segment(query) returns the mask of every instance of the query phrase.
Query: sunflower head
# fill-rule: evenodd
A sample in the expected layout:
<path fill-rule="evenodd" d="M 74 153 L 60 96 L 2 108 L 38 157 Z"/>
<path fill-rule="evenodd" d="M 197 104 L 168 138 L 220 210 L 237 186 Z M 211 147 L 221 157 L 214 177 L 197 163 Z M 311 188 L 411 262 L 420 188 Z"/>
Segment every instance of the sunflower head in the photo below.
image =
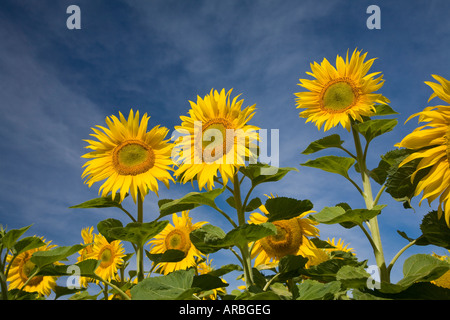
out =
<path fill-rule="evenodd" d="M 99 276 L 104 279 L 108 281 L 117 277 L 117 271 L 119 267 L 123 265 L 125 254 L 125 250 L 121 241 L 117 240 L 109 242 L 107 240 L 103 235 L 99 234 L 94 234 L 94 242 L 92 250 L 92 253 L 87 256 L 87 259 L 93 259 L 100 260 L 100 263 L 95 272 Z"/>
<path fill-rule="evenodd" d="M 147 243 L 151 245 L 150 253 L 154 254 L 163 253 L 170 249 L 184 252 L 184 259 L 178 262 L 160 263 L 155 269 L 162 273 L 167 274 L 173 271 L 186 269 L 195 266 L 197 262 L 196 260 L 202 256 L 201 252 L 193 245 L 190 239 L 190 232 L 202 226 L 205 222 L 198 222 L 194 224 L 192 223 L 192 219 L 189 215 L 189 211 L 183 211 L 181 217 L 179 217 L 175 214 L 172 215 L 173 225 L 169 223 L 162 232 Z"/>
<path fill-rule="evenodd" d="M 170 173 L 172 163 L 171 156 L 172 144 L 166 138 L 169 129 L 157 126 L 147 132 L 149 117 L 145 113 L 140 121 L 139 110 L 135 113 L 131 109 L 127 120 L 119 111 L 119 118 L 113 115 L 106 118 L 107 127 L 99 126 L 91 129 L 95 132 L 90 135 L 98 140 L 84 140 L 90 144 L 86 148 L 93 150 L 81 157 L 89 159 L 84 165 L 85 169 L 81 178 L 86 178 L 85 182 L 90 187 L 95 183 L 106 179 L 99 189 L 99 193 L 104 197 L 111 193 L 113 201 L 116 194 L 120 189 L 120 202 L 124 199 L 127 193 L 131 194 L 135 202 L 139 192 L 142 198 L 147 194 L 149 190 L 158 193 L 158 181 L 162 182 L 168 187 L 173 178 Z"/>
<path fill-rule="evenodd" d="M 380 94 L 373 93 L 381 88 L 384 82 L 381 75 L 375 78 L 380 73 L 373 73 L 367 74 L 375 59 L 365 60 L 367 53 L 362 54 L 355 49 L 350 59 L 347 51 L 345 62 L 341 56 L 337 55 L 335 68 L 326 58 L 319 65 L 316 61 L 311 66 L 312 73 L 307 71 L 307 74 L 315 78 L 314 80 L 300 79 L 299 85 L 309 91 L 294 93 L 297 97 L 297 108 L 304 109 L 304 111 L 300 112 L 300 117 L 307 118 L 306 122 L 314 122 L 319 129 L 324 125 L 324 132 L 340 124 L 349 131 L 351 127 L 351 120 L 363 121 L 363 116 L 370 116 L 374 114 L 375 110 L 374 104 L 379 103 L 387 103 L 390 101 Z"/>
<path fill-rule="evenodd" d="M 12 255 L 7 255 L 7 262 L 10 263 L 10 270 L 8 274 L 7 280 L 9 283 L 9 289 L 21 289 L 26 282 L 28 281 L 27 285 L 22 289 L 27 292 L 36 292 L 41 296 L 46 296 L 50 295 L 52 289 L 54 289 L 56 285 L 56 277 L 48 276 L 34 276 L 30 281 L 29 278 L 33 273 L 35 265 L 31 260 L 32 255 L 36 252 L 41 251 L 47 251 L 57 246 L 55 245 L 50 245 L 51 241 L 47 242 L 42 238 L 40 238 L 44 241 L 45 245 L 34 249 L 28 250 L 19 254 L 13 259 Z"/>
<path fill-rule="evenodd" d="M 278 234 L 265 237 L 255 242 L 251 253 L 253 258 L 255 258 L 255 266 L 262 265 L 272 265 L 277 264 L 280 259 L 287 255 L 302 255 L 306 257 L 314 256 L 314 245 L 309 239 L 309 237 L 317 237 L 320 231 L 314 226 L 318 224 L 305 216 L 313 211 L 309 211 L 303 213 L 297 217 L 286 220 L 280 220 L 272 222 L 275 226 Z M 263 204 L 259 209 L 265 215 L 255 212 L 250 215 L 249 223 L 260 224 L 268 221 L 268 212 Z"/>
<path fill-rule="evenodd" d="M 242 109 L 243 100 L 237 100 L 238 96 L 230 100 L 231 90 L 227 92 L 223 89 L 220 93 L 214 89 L 203 98 L 198 96 L 196 103 L 190 101 L 191 108 L 188 112 L 189 116 L 181 116 L 182 124 L 174 128 L 180 136 L 176 145 L 178 167 L 174 175 L 179 178 L 182 183 L 197 180 L 200 189 L 205 188 L 211 190 L 214 186 L 214 178 L 221 176 L 225 185 L 239 167 L 245 165 L 245 159 L 256 157 L 256 145 L 252 143 L 258 139 L 257 128 L 248 124 L 255 111 L 255 105 Z"/>
<path fill-rule="evenodd" d="M 404 137 L 402 141 L 394 146 L 410 149 L 413 152 L 399 164 L 401 166 L 412 161 L 417 161 L 416 171 L 410 176 L 413 182 L 419 172 L 423 172 L 427 174 L 417 182 L 414 197 L 423 192 L 422 198 L 419 203 L 419 206 L 423 200 L 427 199 L 429 204 L 439 197 L 438 216 L 440 218 L 444 212 L 447 225 L 450 227 L 450 205 L 448 201 L 450 198 L 450 160 L 450 106 L 446 105 L 440 105 L 424 108 L 424 110 L 409 117 L 407 121 L 414 117 L 418 116 L 418 121 L 425 124 L 413 130 L 413 132 Z M 426 82 L 434 91 L 430 98 L 438 97 L 444 101 L 450 104 L 450 82 L 440 76 L 432 75 L 440 83 Z"/>

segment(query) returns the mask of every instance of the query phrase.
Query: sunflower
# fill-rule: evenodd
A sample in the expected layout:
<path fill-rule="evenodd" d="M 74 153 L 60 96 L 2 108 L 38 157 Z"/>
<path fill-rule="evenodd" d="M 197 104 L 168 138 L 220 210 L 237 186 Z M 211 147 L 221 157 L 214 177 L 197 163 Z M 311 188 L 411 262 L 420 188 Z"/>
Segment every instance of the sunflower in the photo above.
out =
<path fill-rule="evenodd" d="M 315 256 L 315 247 L 308 237 L 317 237 L 320 231 L 316 228 L 317 223 L 305 217 L 313 211 L 307 211 L 297 217 L 287 220 L 280 220 L 272 222 L 275 226 L 277 230 L 277 234 L 272 236 L 265 237 L 255 242 L 252 246 L 251 257 L 255 259 L 255 266 L 261 265 L 276 266 L 281 258 L 287 255 L 301 255 L 305 257 L 311 258 Z M 268 212 L 264 205 L 258 208 L 265 215 L 255 212 L 251 214 L 248 223 L 260 224 L 268 221 Z"/>
<path fill-rule="evenodd" d="M 47 243 L 45 239 L 41 238 L 45 244 L 38 248 L 28 250 L 19 254 L 13 259 L 12 255 L 7 255 L 7 260 L 10 265 L 10 269 L 6 280 L 10 282 L 9 289 L 21 289 L 28 280 L 35 266 L 35 265 L 31 260 L 32 255 L 36 252 L 47 251 L 57 246 L 55 245 L 50 245 L 51 241 Z M 56 285 L 56 277 L 50 276 L 34 276 L 23 289 L 25 292 L 36 292 L 41 296 L 46 296 L 50 295 L 52 289 L 54 289 Z"/>
<path fill-rule="evenodd" d="M 120 188 L 120 202 L 124 199 L 127 193 L 130 192 L 135 202 L 139 191 L 143 199 L 149 190 L 158 193 L 158 181 L 162 181 L 167 187 L 173 179 L 170 173 L 172 161 L 171 156 L 172 145 L 168 140 L 164 140 L 168 132 L 167 128 L 156 126 L 147 133 L 147 126 L 150 117 L 145 113 L 139 123 L 139 110 L 134 113 L 131 109 L 127 120 L 119 111 L 119 118 L 113 115 L 105 119 L 108 128 L 100 126 L 91 129 L 95 132 L 91 135 L 99 141 L 91 140 L 84 140 L 90 144 L 86 148 L 94 150 L 81 157 L 89 159 L 82 167 L 86 167 L 81 178 L 86 178 L 85 183 L 91 187 L 94 183 L 106 179 L 99 189 L 99 193 L 104 197 L 111 193 L 113 201 L 116 193 Z"/>
<path fill-rule="evenodd" d="M 430 281 L 434 284 L 440 287 L 450 289 L 450 271 L 448 271 L 445 273 L 439 278 L 433 281 Z M 431 255 L 443 261 L 446 261 L 450 263 L 450 260 L 448 256 L 441 256 L 434 253 Z M 450 249 L 449 252 L 450 254 Z"/>
<path fill-rule="evenodd" d="M 419 205 L 424 199 L 428 199 L 429 204 L 439 197 L 438 215 L 439 219 L 445 212 L 445 221 L 450 228 L 450 205 L 448 201 L 450 197 L 450 129 L 450 106 L 446 105 L 437 105 L 439 106 L 427 107 L 422 111 L 409 117 L 407 121 L 416 116 L 419 116 L 419 122 L 424 122 L 425 124 L 415 129 L 400 142 L 394 146 L 403 147 L 414 151 L 399 164 L 401 166 L 416 159 L 421 159 L 416 168 L 416 170 L 411 176 L 411 181 L 413 181 L 419 171 L 426 169 L 430 171 L 418 182 L 415 190 L 414 197 L 423 192 Z M 450 82 L 440 76 L 432 75 L 440 83 L 426 82 L 434 91 L 429 100 L 429 101 L 436 96 L 450 104 Z"/>
<path fill-rule="evenodd" d="M 260 128 L 246 124 L 254 116 L 255 106 L 249 106 L 242 110 L 243 100 L 236 101 L 239 96 L 230 101 L 231 89 L 226 94 L 224 88 L 220 93 L 216 90 L 212 90 L 204 99 L 198 96 L 197 103 L 190 101 L 191 107 L 189 111 L 189 116 L 181 116 L 182 125 L 175 127 L 176 132 L 182 135 L 178 139 L 177 147 L 178 153 L 177 161 L 179 165 L 174 174 L 184 183 L 197 179 L 200 191 L 204 186 L 210 190 L 214 187 L 214 179 L 220 173 L 224 184 L 233 177 L 237 169 L 245 164 L 245 159 L 256 157 L 256 148 L 253 142 L 259 138 L 256 131 Z"/>
<path fill-rule="evenodd" d="M 190 236 L 190 232 L 204 225 L 207 222 L 198 222 L 194 224 L 192 223 L 192 219 L 189 215 L 189 211 L 183 211 L 180 218 L 175 214 L 172 215 L 173 226 L 169 223 L 163 231 L 147 243 L 151 245 L 150 252 L 152 254 L 156 254 L 163 253 L 170 249 L 182 251 L 185 255 L 184 259 L 178 262 L 161 263 L 156 266 L 156 270 L 161 273 L 167 274 L 177 270 L 183 270 L 196 265 L 196 258 L 201 258 L 201 252 L 191 243 Z"/>
<path fill-rule="evenodd" d="M 375 78 L 380 72 L 367 74 L 375 59 L 370 59 L 364 63 L 367 53 L 362 54 L 355 49 L 350 59 L 347 54 L 345 62 L 341 56 L 337 55 L 336 62 L 336 69 L 327 59 L 323 59 L 322 64 L 315 63 L 310 65 L 312 72 L 305 72 L 316 79 L 312 80 L 304 79 L 299 79 L 300 83 L 298 85 L 310 91 L 294 93 L 297 97 L 297 108 L 306 109 L 299 113 L 300 117 L 307 118 L 306 122 L 314 122 L 319 130 L 324 124 L 324 132 L 336 126 L 340 123 L 343 127 L 350 131 L 351 125 L 351 119 L 361 121 L 363 120 L 362 116 L 370 116 L 374 114 L 375 110 L 374 104 L 379 103 L 389 103 L 389 100 L 380 94 L 373 93 L 382 87 L 384 82 L 381 75 Z"/>
<path fill-rule="evenodd" d="M 328 237 L 327 241 L 328 243 L 334 247 L 335 248 L 331 248 L 327 249 L 328 252 L 337 251 L 342 251 L 350 253 L 351 253 L 355 250 L 352 248 L 348 248 L 349 244 L 345 244 L 343 240 L 339 238 L 335 244 L 335 238 L 332 238 L 331 241 Z"/>
<path fill-rule="evenodd" d="M 86 260 L 90 256 L 93 254 L 93 244 L 94 240 L 93 231 L 93 227 L 89 227 L 91 228 L 84 228 L 81 230 L 81 234 L 83 241 L 82 245 L 88 245 L 82 249 L 78 252 L 79 256 L 76 261 L 80 262 Z M 90 281 L 89 278 L 85 277 L 80 277 L 79 282 L 81 287 L 87 287 L 87 283 Z"/>
<path fill-rule="evenodd" d="M 109 242 L 107 240 L 103 235 L 99 234 L 94 234 L 94 243 L 92 249 L 92 253 L 87 256 L 86 259 L 95 259 L 101 261 L 95 272 L 98 276 L 107 281 L 109 281 L 112 279 L 116 279 L 116 275 L 118 268 L 124 263 L 123 258 L 125 255 L 125 250 L 120 240 L 116 240 Z"/>

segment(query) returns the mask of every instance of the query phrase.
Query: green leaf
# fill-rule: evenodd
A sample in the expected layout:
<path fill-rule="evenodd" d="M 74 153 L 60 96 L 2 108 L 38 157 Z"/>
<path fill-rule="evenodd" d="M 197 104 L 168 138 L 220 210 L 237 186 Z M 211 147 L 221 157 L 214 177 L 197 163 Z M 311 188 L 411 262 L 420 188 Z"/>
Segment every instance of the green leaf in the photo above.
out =
<path fill-rule="evenodd" d="M 426 238 L 427 242 L 426 244 L 430 244 L 442 247 L 450 250 L 450 229 L 446 224 L 443 213 L 439 219 L 437 211 L 433 211 L 425 215 L 420 226 L 424 238 Z"/>
<path fill-rule="evenodd" d="M 1 240 L 1 242 L 5 248 L 10 249 L 15 245 L 17 241 L 32 225 L 18 229 L 12 229 L 7 232 L 3 237 Z"/>
<path fill-rule="evenodd" d="M 320 223 L 327 224 L 334 224 L 338 223 L 343 224 L 343 227 L 350 228 L 356 225 L 361 225 L 364 221 L 369 220 L 374 217 L 381 213 L 381 211 L 386 205 L 376 205 L 372 210 L 364 209 L 354 209 L 346 210 L 340 206 L 332 207 L 326 207 L 322 209 L 319 213 L 311 215 L 310 218 Z"/>
<path fill-rule="evenodd" d="M 123 225 L 121 221 L 116 219 L 110 218 L 104 220 L 99 222 L 97 225 L 97 229 L 101 235 L 102 234 L 105 237 L 108 242 L 111 242 L 118 239 L 115 238 L 110 236 L 109 231 L 110 229 L 119 227 L 123 227 Z"/>
<path fill-rule="evenodd" d="M 311 167 L 323 170 L 329 172 L 339 174 L 343 176 L 348 179 L 349 179 L 348 171 L 350 167 L 355 163 L 355 159 L 346 157 L 332 156 L 325 156 L 313 160 L 309 160 L 305 163 L 301 164 L 303 166 Z"/>
<path fill-rule="evenodd" d="M 294 277 L 298 277 L 301 273 L 300 274 L 300 270 L 304 269 L 308 259 L 300 255 L 295 256 L 293 255 L 287 255 L 280 259 L 278 270 L 279 274 L 278 279 L 280 281 L 285 281 Z"/>
<path fill-rule="evenodd" d="M 37 274 L 41 276 L 67 276 L 76 275 L 86 277 L 96 278 L 98 276 L 94 273 L 101 261 L 93 259 L 87 259 L 72 265 L 60 265 L 50 264 L 43 267 Z"/>
<path fill-rule="evenodd" d="M 386 185 L 386 192 L 390 194 L 395 200 L 409 203 L 413 196 L 418 182 L 428 174 L 430 168 L 428 168 L 421 170 L 417 173 L 413 182 L 411 180 L 411 176 L 416 170 L 417 165 L 421 159 L 416 159 L 409 162 L 400 167 L 396 166 L 392 166 L 388 171 L 388 174 L 385 185 Z"/>
<path fill-rule="evenodd" d="M 186 210 L 190 210 L 196 207 L 203 205 L 207 205 L 213 208 L 218 209 L 215 203 L 215 199 L 224 192 L 225 188 L 215 189 L 205 192 L 192 192 L 187 194 L 183 197 L 179 199 L 168 201 L 163 202 L 159 209 L 160 209 L 160 215 L 158 219 L 167 215 L 174 213 L 180 212 Z"/>
<path fill-rule="evenodd" d="M 71 206 L 68 208 L 84 208 L 82 209 L 91 208 L 100 208 L 115 207 L 122 208 L 122 206 L 119 201 L 120 197 L 120 194 L 116 194 L 115 199 L 116 200 L 112 200 L 112 196 L 103 197 L 92 199 L 77 205 Z"/>
<path fill-rule="evenodd" d="M 149 240 L 153 237 L 160 233 L 166 227 L 169 222 L 167 221 L 154 221 L 147 223 L 133 222 L 128 224 L 124 227 L 116 227 L 108 229 L 108 234 L 112 239 L 127 241 L 135 244 L 138 246 L 142 246 Z"/>
<path fill-rule="evenodd" d="M 308 155 L 322 150 L 327 148 L 331 148 L 333 147 L 337 148 L 341 147 L 344 142 L 338 134 L 334 134 L 327 136 L 313 142 L 301 153 L 307 155 Z"/>
<path fill-rule="evenodd" d="M 241 173 L 242 173 L 251 180 L 253 186 L 260 185 L 258 184 L 269 182 L 273 182 L 281 180 L 288 172 L 293 171 L 298 171 L 298 169 L 291 167 L 285 167 L 281 168 L 268 165 L 266 164 L 259 163 L 255 164 L 250 164 L 247 166 L 239 168 Z"/>
<path fill-rule="evenodd" d="M 212 271 L 207 274 L 209 274 L 215 276 L 220 277 L 228 273 L 235 271 L 242 271 L 242 270 L 241 266 L 233 264 L 228 264 L 223 266 L 218 269 Z"/>
<path fill-rule="evenodd" d="M 377 113 L 372 116 L 378 116 L 391 115 L 400 114 L 395 111 L 388 105 L 382 104 L 384 105 L 375 105 L 376 112 Z"/>
<path fill-rule="evenodd" d="M 365 270 L 363 266 L 354 266 L 346 265 L 339 269 L 339 270 L 336 274 L 336 280 L 340 281 L 345 287 L 350 288 L 363 288 L 367 287 L 367 280 L 371 275 Z"/>
<path fill-rule="evenodd" d="M 219 243 L 225 238 L 226 234 L 221 228 L 208 224 L 207 224 L 195 230 L 191 231 L 190 235 L 190 239 L 196 248 L 205 254 L 213 253 L 223 248 Z"/>
<path fill-rule="evenodd" d="M 45 245 L 45 242 L 39 238 L 35 236 L 31 237 L 26 237 L 20 240 L 15 243 L 12 249 L 13 254 L 16 255 L 29 250 L 38 248 Z"/>
<path fill-rule="evenodd" d="M 223 241 L 223 245 L 227 247 L 234 246 L 243 246 L 250 242 L 256 241 L 267 236 L 276 235 L 277 231 L 276 227 L 272 224 L 267 222 L 260 224 L 245 224 L 228 232 Z"/>
<path fill-rule="evenodd" d="M 131 296 L 133 300 L 175 300 L 186 299 L 192 296 L 198 289 L 196 288 L 191 288 L 192 286 L 195 272 L 193 268 L 186 270 L 178 270 L 164 276 L 146 278 L 131 289 Z"/>
<path fill-rule="evenodd" d="M 370 175 L 378 184 L 383 185 L 386 180 L 388 173 L 392 171 L 391 167 L 392 168 L 398 168 L 398 166 L 401 162 L 403 160 L 412 152 L 407 149 L 394 149 L 381 156 L 381 159 L 378 165 L 378 167 L 370 171 Z"/>
<path fill-rule="evenodd" d="M 75 245 L 73 246 L 65 246 L 59 247 L 46 251 L 38 251 L 32 254 L 31 260 L 35 265 L 41 269 L 46 266 L 65 259 L 75 253 L 76 253 L 85 247 L 84 245 Z"/>
<path fill-rule="evenodd" d="M 323 283 L 313 280 L 307 279 L 298 285 L 299 291 L 299 298 L 296 300 L 333 300 L 336 294 L 342 290 L 341 285 L 339 281 L 332 281 L 328 283 Z"/>
<path fill-rule="evenodd" d="M 354 128 L 365 137 L 366 141 L 369 142 L 376 137 L 393 130 L 393 128 L 397 125 L 398 121 L 395 119 L 379 119 L 375 120 L 370 120 L 360 123 L 354 125 Z"/>
<path fill-rule="evenodd" d="M 221 249 L 228 248 L 235 246 L 244 246 L 246 243 L 258 240 L 267 236 L 276 234 L 276 227 L 270 223 L 263 223 L 261 224 L 245 224 L 232 230 L 226 234 L 221 228 L 210 225 L 205 225 L 191 232 L 190 237 L 191 241 L 197 249 L 206 254 L 213 253 Z"/>
<path fill-rule="evenodd" d="M 268 222 L 273 222 L 279 220 L 287 220 L 298 216 L 303 213 L 312 209 L 313 205 L 310 200 L 299 200 L 291 198 L 285 197 L 274 197 L 266 200 L 265 207 L 269 213 L 268 218 Z"/>
<path fill-rule="evenodd" d="M 204 274 L 202 275 L 194 276 L 193 280 L 192 287 L 197 288 L 198 288 L 202 291 L 205 291 L 229 286 L 229 284 L 223 281 L 223 280 L 216 276 L 209 274 Z"/>
<path fill-rule="evenodd" d="M 169 249 L 163 253 L 157 254 L 152 254 L 147 251 L 146 252 L 147 257 L 156 264 L 166 262 L 178 262 L 182 260 L 186 257 L 186 255 L 183 251 L 179 250 L 171 249 Z"/>
<path fill-rule="evenodd" d="M 429 282 L 437 279 L 445 273 L 450 270 L 450 263 L 446 262 L 427 254 L 415 254 L 404 261 L 403 270 L 404 277 L 396 284 L 403 287 L 407 287 L 417 282 Z"/>
<path fill-rule="evenodd" d="M 256 210 L 258 208 L 262 205 L 261 199 L 257 197 L 255 198 L 254 198 L 246 205 L 245 212 L 250 212 Z"/>

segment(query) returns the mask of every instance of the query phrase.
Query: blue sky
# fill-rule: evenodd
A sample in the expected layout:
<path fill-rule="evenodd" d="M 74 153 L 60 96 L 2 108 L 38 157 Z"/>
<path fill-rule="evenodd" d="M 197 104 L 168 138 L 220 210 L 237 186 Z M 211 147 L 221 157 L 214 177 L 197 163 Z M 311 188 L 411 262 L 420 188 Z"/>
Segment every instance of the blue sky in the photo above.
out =
<path fill-rule="evenodd" d="M 294 93 L 300 90 L 298 78 L 308 78 L 309 63 L 325 58 L 334 61 L 335 57 L 357 48 L 368 52 L 368 58 L 378 57 L 371 70 L 383 72 L 386 82 L 381 92 L 391 100 L 391 106 L 400 113 L 398 128 L 372 143 L 369 166 L 376 166 L 381 154 L 393 149 L 393 145 L 416 126 L 416 121 L 403 125 L 408 116 L 425 108 L 431 89 L 423 83 L 432 79 L 431 73 L 450 78 L 449 50 L 450 40 L 449 2 L 445 0 L 419 1 L 357 1 L 343 0 L 301 1 L 295 0 L 161 1 L 43 1 L 3 0 L 0 5 L 0 106 L 2 116 L 0 120 L 0 223 L 13 229 L 34 223 L 29 232 L 46 238 L 59 245 L 71 245 L 81 242 L 80 230 L 110 216 L 128 223 L 127 217 L 114 209 L 76 210 L 67 208 L 97 196 L 98 184 L 90 189 L 81 180 L 85 139 L 89 137 L 92 126 L 104 124 L 105 117 L 132 108 L 150 114 L 150 126 L 160 124 L 172 130 L 189 108 L 188 100 L 195 101 L 197 95 L 204 96 L 212 89 L 233 88 L 233 96 L 241 93 L 245 105 L 256 104 L 257 112 L 251 123 L 264 129 L 280 129 L 280 166 L 294 166 L 300 170 L 280 181 L 255 190 L 255 195 L 273 192 L 278 195 L 311 200 L 317 210 L 344 201 L 356 208 L 364 206 L 350 184 L 339 177 L 298 165 L 316 156 L 300 155 L 310 142 L 332 133 L 339 133 L 350 148 L 350 135 L 339 127 L 325 134 L 298 117 Z M 419 222 L 430 209 L 425 205 L 404 211 L 403 206 L 384 195 L 379 203 L 388 204 L 379 219 L 385 255 L 388 262 L 406 243 L 395 231 L 405 231 L 412 237 L 419 235 Z M 373 263 L 372 252 L 362 233 L 357 229 L 347 230 L 337 226 L 322 226 L 321 237 L 342 237 L 355 249 L 359 258 Z M 77 4 L 81 10 L 81 30 L 70 30 L 66 28 L 67 6 Z M 368 30 L 366 7 L 376 3 L 381 9 L 381 30 Z M 191 213 L 195 221 L 206 220 L 217 225 L 226 226 L 220 217 L 206 208 L 199 208 Z M 161 185 L 160 198 L 177 198 L 194 189 L 189 185 L 174 185 L 168 190 Z M 409 250 L 394 268 L 393 280 L 400 279 L 402 260 L 415 252 L 445 252 L 437 247 L 417 247 Z M 158 213 L 156 196 L 149 196 L 145 202 L 146 221 L 154 220 Z M 218 267 L 234 257 L 225 254 L 212 257 Z M 131 201 L 124 204 L 133 210 Z"/>

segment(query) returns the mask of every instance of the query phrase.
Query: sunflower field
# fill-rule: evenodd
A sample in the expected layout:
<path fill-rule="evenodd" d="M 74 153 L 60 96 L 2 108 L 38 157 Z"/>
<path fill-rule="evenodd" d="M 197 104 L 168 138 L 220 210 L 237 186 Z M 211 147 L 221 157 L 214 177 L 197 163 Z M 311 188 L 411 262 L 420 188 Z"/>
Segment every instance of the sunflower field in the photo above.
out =
<path fill-rule="evenodd" d="M 392 150 L 382 155 L 373 155 L 369 145 L 397 127 L 396 113 L 388 98 L 380 93 L 384 83 L 383 74 L 372 70 L 375 59 L 367 59 L 368 54 L 356 49 L 337 57 L 334 65 L 326 59 L 310 64 L 309 79 L 299 79 L 300 91 L 295 93 L 299 116 L 324 131 L 323 138 L 310 142 L 302 154 L 315 157 L 301 164 L 302 170 L 321 170 L 341 176 L 343 183 L 349 183 L 366 205 L 362 208 L 352 208 L 344 198 L 340 203 L 317 209 L 309 199 L 298 199 L 271 192 L 275 184 L 299 168 L 272 166 L 263 161 L 268 149 L 257 123 L 251 122 L 256 110 L 255 105 L 247 106 L 242 98 L 231 90 L 212 90 L 205 96 L 189 102 L 190 108 L 180 118 L 180 125 L 171 130 L 159 124 L 151 124 L 149 115 L 134 109 L 107 116 L 104 124 L 92 124 L 91 138 L 85 140 L 87 153 L 80 155 L 85 161 L 80 182 L 99 193 L 90 200 L 71 206 L 72 210 L 111 208 L 122 214 L 123 219 L 111 218 L 99 220 L 98 224 L 80 230 L 80 242 L 71 246 L 58 246 L 39 236 L 23 236 L 32 226 L 16 229 L 0 228 L 0 279 L 2 300 L 46 300 L 51 294 L 57 298 L 73 300 L 343 300 L 450 299 L 450 256 L 420 253 L 408 255 L 409 247 L 434 245 L 450 250 L 450 81 L 438 75 L 432 75 L 436 82 L 424 82 L 433 90 L 428 103 L 435 102 L 407 120 L 418 118 L 419 127 L 392 144 Z M 424 216 L 419 228 L 422 234 L 415 238 L 398 231 L 406 245 L 388 260 L 384 253 L 378 220 L 386 206 L 379 202 L 385 193 L 408 208 L 413 197 L 420 197 L 434 208 Z M 369 266 L 344 239 L 322 239 L 320 232 L 322 225 L 336 225 L 363 235 L 372 249 L 377 266 Z M 192 190 L 181 197 L 159 199 L 157 218 L 147 221 L 143 204 L 147 196 L 175 184 L 191 184 Z M 403 265 L 403 279 L 393 282 L 390 278 L 392 269 L 402 254 L 408 256 Z M 192 222 L 196 209 L 201 206 L 209 208 L 210 221 Z M 213 259 L 226 251 L 232 257 L 226 265 L 213 266 Z M 231 273 L 237 274 L 238 286 L 231 286 L 223 277 Z M 255 188 L 269 186 L 263 198 L 252 195 Z M 381 158 L 377 167 L 368 168 L 367 158 Z M 219 217 L 228 223 L 229 229 L 225 230 L 214 223 Z M 340 134 L 324 134 L 332 128 L 341 129 Z M 127 197 L 133 201 L 131 208 L 122 204 Z M 348 170 L 356 170 L 360 179 L 352 178 Z M 323 186 L 329 193 L 340 186 Z M 65 287 L 57 279 L 67 279 Z"/>

